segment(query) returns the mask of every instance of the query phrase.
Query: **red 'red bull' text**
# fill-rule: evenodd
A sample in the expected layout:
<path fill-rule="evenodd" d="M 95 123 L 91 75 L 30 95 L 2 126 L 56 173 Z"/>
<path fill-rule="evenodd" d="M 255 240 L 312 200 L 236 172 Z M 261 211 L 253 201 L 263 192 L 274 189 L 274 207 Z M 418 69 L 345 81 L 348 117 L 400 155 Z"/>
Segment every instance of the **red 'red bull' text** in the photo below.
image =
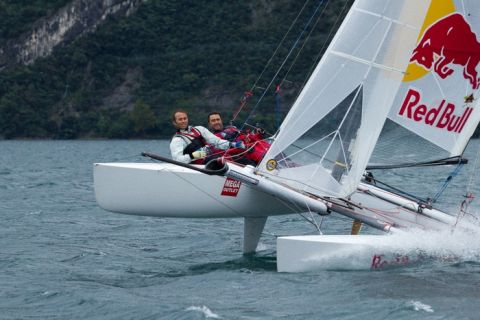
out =
<path fill-rule="evenodd" d="M 438 128 L 446 131 L 460 133 L 463 129 L 473 110 L 470 106 L 464 109 L 462 115 L 456 115 L 455 112 L 457 108 L 454 104 L 443 99 L 437 107 L 429 107 L 421 103 L 421 93 L 411 88 L 407 93 L 398 114 L 414 121 Z"/>

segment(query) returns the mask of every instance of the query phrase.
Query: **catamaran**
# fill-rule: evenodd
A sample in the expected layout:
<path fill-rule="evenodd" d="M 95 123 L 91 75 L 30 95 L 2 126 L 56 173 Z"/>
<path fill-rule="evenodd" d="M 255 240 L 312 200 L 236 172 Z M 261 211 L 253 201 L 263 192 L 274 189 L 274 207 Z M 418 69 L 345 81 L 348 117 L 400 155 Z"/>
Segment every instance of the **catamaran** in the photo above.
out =
<path fill-rule="evenodd" d="M 461 218 L 434 208 L 435 199 L 422 200 L 381 185 L 366 171 L 380 167 L 369 163 L 374 150 L 384 135 L 397 138 L 389 144 L 403 143 L 405 133 L 417 139 L 411 150 L 428 148 L 428 156 L 420 161 L 403 163 L 391 163 L 382 167 L 449 165 L 460 166 L 467 162 L 462 155 L 480 120 L 478 101 L 479 77 L 476 70 L 480 57 L 480 42 L 476 39 L 480 32 L 480 2 L 453 0 L 356 0 L 323 56 L 272 140 L 271 147 L 257 167 L 244 166 L 231 162 L 214 162 L 204 166 L 182 164 L 162 156 L 146 153 L 150 157 L 162 162 L 142 163 L 94 163 L 94 183 L 97 202 L 103 209 L 126 214 L 181 218 L 199 218 L 240 217 L 245 219 L 243 252 L 247 253 L 255 251 L 268 216 L 312 212 L 322 215 L 340 214 L 353 220 L 352 234 L 278 237 L 277 242 L 277 265 L 279 271 L 295 272 L 316 269 L 328 259 L 341 257 L 343 251 L 352 248 L 365 254 L 367 263 L 374 267 L 379 265 L 379 253 L 391 234 L 458 228 L 469 229 L 469 224 L 461 224 Z M 360 235 L 357 226 L 365 224 L 382 232 L 378 235 Z"/>

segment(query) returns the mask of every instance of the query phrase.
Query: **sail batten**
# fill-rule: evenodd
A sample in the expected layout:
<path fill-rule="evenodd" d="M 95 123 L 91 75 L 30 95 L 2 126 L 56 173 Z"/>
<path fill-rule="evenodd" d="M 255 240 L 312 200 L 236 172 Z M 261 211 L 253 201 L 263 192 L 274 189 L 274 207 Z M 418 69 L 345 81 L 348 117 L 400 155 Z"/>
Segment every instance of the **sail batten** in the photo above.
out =
<path fill-rule="evenodd" d="M 378 13 L 366 10 L 359 8 L 354 8 L 355 11 L 370 15 L 375 17 L 383 19 L 402 26 L 413 29 L 414 30 L 418 30 L 417 27 L 414 26 L 406 23 L 389 17 Z"/>
<path fill-rule="evenodd" d="M 332 51 L 329 53 L 346 59 L 352 61 L 357 62 L 373 67 L 389 71 L 394 71 L 403 74 L 405 74 L 405 70 L 401 70 L 393 67 L 382 64 L 375 63 L 375 62 L 359 58 L 359 57 L 341 52 L 336 51 Z"/>

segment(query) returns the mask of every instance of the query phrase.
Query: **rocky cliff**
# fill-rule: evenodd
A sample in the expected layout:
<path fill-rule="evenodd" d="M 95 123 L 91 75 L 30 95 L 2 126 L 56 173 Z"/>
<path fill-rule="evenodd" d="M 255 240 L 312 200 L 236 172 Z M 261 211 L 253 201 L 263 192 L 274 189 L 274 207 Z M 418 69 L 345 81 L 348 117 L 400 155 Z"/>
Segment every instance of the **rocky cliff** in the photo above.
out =
<path fill-rule="evenodd" d="M 69 43 L 78 37 L 93 31 L 109 17 L 117 17 L 129 15 L 137 9 L 144 0 L 74 0 L 50 17 L 44 18 L 36 22 L 31 30 L 23 34 L 17 39 L 10 40 L 0 48 L 0 70 L 20 64 L 32 64 L 36 59 L 49 55 L 56 46 Z"/>

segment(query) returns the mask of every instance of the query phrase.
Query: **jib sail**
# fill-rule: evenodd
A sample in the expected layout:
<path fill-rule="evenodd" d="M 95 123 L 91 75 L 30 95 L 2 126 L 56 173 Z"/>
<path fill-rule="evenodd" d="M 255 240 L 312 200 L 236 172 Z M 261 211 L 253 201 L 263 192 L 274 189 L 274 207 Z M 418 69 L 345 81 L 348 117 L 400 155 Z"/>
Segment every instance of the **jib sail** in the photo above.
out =
<path fill-rule="evenodd" d="M 352 193 L 357 187 L 403 79 L 421 30 L 430 1 L 406 0 L 401 1 L 361 0 L 355 2 L 329 47 L 284 121 L 269 151 L 258 168 L 261 173 L 297 189 L 325 196 L 343 197 Z"/>

